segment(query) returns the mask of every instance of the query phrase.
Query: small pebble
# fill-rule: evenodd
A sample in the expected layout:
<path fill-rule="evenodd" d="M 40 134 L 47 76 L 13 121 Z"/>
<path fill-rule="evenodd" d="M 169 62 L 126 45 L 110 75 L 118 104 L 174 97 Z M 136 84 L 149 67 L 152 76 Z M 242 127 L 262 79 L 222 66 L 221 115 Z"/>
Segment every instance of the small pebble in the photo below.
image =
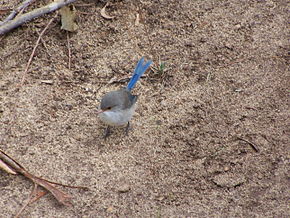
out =
<path fill-rule="evenodd" d="M 225 166 L 224 169 L 225 172 L 229 171 L 231 169 L 227 166 Z"/>
<path fill-rule="evenodd" d="M 107 208 L 107 212 L 112 213 L 114 210 L 114 208 L 110 206 L 110 207 Z"/>
<path fill-rule="evenodd" d="M 125 193 L 129 191 L 130 190 L 130 186 L 127 184 L 126 184 L 119 186 L 118 191 L 118 192 L 123 193 Z"/>

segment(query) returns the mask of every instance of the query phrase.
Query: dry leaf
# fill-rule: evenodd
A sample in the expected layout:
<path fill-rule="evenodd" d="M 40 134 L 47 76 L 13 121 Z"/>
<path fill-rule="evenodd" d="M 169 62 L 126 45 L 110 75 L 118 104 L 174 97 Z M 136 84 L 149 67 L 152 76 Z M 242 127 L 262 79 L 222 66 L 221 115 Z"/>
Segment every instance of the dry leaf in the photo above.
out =
<path fill-rule="evenodd" d="M 100 11 L 102 17 L 106 19 L 112 19 L 115 17 L 107 15 L 105 10 L 108 4 L 107 2 L 106 5 L 101 9 L 101 13 Z"/>
<path fill-rule="evenodd" d="M 63 29 L 72 32 L 77 30 L 78 28 L 77 24 L 75 23 L 76 15 L 76 10 L 74 6 L 72 5 L 68 6 L 65 6 L 60 9 L 61 18 L 61 22 L 62 24 L 61 29 Z"/>
<path fill-rule="evenodd" d="M 7 172 L 7 173 L 15 175 L 18 173 L 16 172 L 12 169 L 5 163 L 0 159 L 0 168 Z"/>

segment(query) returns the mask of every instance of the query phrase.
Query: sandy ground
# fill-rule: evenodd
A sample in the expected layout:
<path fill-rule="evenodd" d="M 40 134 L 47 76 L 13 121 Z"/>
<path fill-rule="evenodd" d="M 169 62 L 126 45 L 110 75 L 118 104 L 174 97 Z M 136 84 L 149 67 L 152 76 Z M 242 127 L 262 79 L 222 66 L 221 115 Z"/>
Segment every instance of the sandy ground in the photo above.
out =
<path fill-rule="evenodd" d="M 39 176 L 66 184 L 87 186 L 91 189 L 87 191 L 64 188 L 74 197 L 72 207 L 60 206 L 50 194 L 26 208 L 22 217 L 289 217 L 289 87 L 287 27 L 287 0 L 160 0 L 120 0 L 111 2 L 106 11 L 116 19 L 106 21 L 99 13 L 106 1 L 78 1 L 75 5 L 78 12 L 78 32 L 70 34 L 71 54 L 71 70 L 68 69 L 67 33 L 60 29 L 60 17 L 56 19 L 45 34 L 27 74 L 24 85 L 19 86 L 28 60 L 40 32 L 54 15 L 50 14 L 34 20 L 0 38 L 0 148 L 17 160 L 31 172 Z M 158 67 L 159 61 L 165 62 L 166 69 L 162 75 L 149 70 L 134 89 L 134 93 L 139 95 L 137 111 L 132 121 L 133 128 L 128 137 L 124 136 L 124 129 L 115 129 L 108 141 L 102 138 L 105 127 L 95 114 L 101 96 L 108 91 L 118 89 L 126 84 L 138 59 L 143 56 L 154 61 L 154 67 Z M 32 183 L 20 176 L 14 176 L 0 171 L 0 217 L 11 217 L 20 209 L 31 192 Z M 12 7 L 21 1 L 3 0 L 0 7 Z M 256 145 L 258 153 L 246 142 L 236 139 L 240 137 Z M 41 1 L 32 5 L 28 10 L 50 2 Z M 140 18 L 139 24 L 135 25 L 137 13 Z M 50 80 L 52 84 L 43 83 L 42 80 Z M 3 13 L 0 18 L 4 19 L 8 13 Z"/>

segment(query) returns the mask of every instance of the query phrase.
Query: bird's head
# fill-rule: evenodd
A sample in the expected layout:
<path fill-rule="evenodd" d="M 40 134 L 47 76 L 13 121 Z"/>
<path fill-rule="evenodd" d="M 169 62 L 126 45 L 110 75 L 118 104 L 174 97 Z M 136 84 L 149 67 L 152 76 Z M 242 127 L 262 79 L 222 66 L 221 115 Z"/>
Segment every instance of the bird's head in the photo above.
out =
<path fill-rule="evenodd" d="M 104 96 L 101 101 L 101 103 L 99 109 L 98 114 L 105 112 L 113 112 L 118 111 L 123 109 L 125 104 L 127 104 L 128 99 L 127 101 L 125 94 L 124 96 L 122 89 L 117 91 L 113 91 L 106 94 Z"/>

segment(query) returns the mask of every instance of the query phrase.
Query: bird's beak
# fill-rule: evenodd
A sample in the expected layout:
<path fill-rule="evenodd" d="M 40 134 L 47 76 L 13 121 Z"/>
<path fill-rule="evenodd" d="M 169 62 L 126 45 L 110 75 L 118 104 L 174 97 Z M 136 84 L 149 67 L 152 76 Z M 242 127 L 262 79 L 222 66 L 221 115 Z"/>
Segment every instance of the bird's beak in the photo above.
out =
<path fill-rule="evenodd" d="M 97 114 L 103 113 L 104 111 L 105 110 L 101 110 L 101 109 L 97 111 Z"/>

